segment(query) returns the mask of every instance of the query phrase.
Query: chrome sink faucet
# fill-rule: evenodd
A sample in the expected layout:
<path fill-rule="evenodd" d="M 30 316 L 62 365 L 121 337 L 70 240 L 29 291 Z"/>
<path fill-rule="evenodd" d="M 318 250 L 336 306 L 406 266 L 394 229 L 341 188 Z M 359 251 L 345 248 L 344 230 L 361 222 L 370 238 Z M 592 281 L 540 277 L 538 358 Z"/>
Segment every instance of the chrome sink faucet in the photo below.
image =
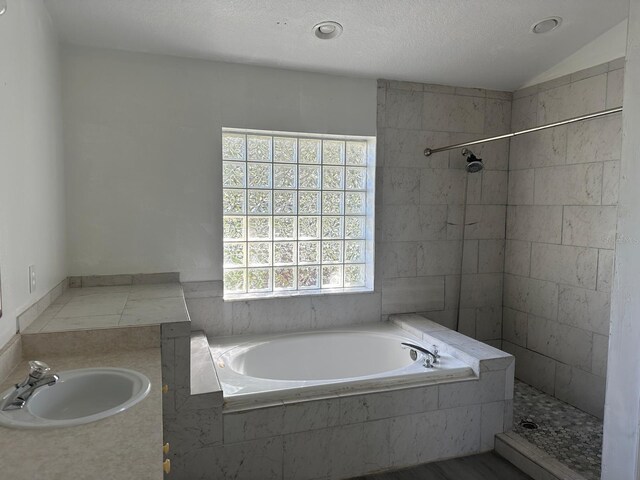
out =
<path fill-rule="evenodd" d="M 46 363 L 38 361 L 29 361 L 29 374 L 23 381 L 15 385 L 15 390 L 10 393 L 0 404 L 1 411 L 20 409 L 24 407 L 29 399 L 37 389 L 43 386 L 50 386 L 55 384 L 59 379 L 58 375 L 54 374 L 49 374 L 50 368 Z"/>
<path fill-rule="evenodd" d="M 423 355 L 423 366 L 426 368 L 433 368 L 434 364 L 438 363 L 440 355 L 438 353 L 437 345 L 433 345 L 433 352 L 430 351 L 420 346 L 415 344 L 402 342 L 402 346 L 403 345 L 410 348 L 410 354 L 412 359 L 415 360 L 417 359 L 417 354 L 416 350 L 421 352 Z"/>

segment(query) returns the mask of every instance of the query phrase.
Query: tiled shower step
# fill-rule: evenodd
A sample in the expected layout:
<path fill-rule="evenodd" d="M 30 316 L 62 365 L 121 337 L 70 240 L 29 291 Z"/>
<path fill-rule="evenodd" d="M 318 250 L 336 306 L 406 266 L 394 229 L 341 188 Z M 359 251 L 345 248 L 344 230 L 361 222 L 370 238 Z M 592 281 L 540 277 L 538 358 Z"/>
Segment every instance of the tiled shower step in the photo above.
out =
<path fill-rule="evenodd" d="M 586 480 L 583 476 L 577 473 L 515 433 L 511 431 L 496 435 L 495 440 L 495 452 L 504 458 L 530 476 L 535 480 Z"/>

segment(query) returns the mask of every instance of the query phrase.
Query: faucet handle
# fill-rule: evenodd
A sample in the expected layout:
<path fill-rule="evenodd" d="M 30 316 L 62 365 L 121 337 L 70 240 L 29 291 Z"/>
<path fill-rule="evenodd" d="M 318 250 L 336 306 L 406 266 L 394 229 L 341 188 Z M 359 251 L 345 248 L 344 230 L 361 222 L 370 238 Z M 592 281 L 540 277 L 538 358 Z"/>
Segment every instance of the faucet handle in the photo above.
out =
<path fill-rule="evenodd" d="M 43 377 L 51 370 L 49 366 L 45 363 L 40 361 L 35 360 L 29 362 L 29 376 L 37 380 Z"/>

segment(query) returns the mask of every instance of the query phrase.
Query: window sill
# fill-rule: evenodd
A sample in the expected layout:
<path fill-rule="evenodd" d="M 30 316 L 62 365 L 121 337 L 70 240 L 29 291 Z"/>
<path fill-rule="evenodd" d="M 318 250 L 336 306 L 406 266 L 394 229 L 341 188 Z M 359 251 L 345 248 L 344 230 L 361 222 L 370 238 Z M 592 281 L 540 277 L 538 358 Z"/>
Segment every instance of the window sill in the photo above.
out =
<path fill-rule="evenodd" d="M 256 293 L 242 294 L 229 294 L 224 296 L 223 299 L 226 302 L 261 300 L 291 298 L 313 296 L 341 295 L 374 293 L 374 289 L 369 287 L 355 287 L 353 288 L 342 288 L 315 290 L 289 291 L 277 292 Z"/>

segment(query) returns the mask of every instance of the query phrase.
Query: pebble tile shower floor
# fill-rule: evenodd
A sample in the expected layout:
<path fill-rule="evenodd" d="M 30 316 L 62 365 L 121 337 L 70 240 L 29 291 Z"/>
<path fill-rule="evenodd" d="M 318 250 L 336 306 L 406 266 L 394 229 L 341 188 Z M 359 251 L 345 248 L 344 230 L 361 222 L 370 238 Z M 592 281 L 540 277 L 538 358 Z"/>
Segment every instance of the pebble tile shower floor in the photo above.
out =
<path fill-rule="evenodd" d="M 555 458 L 565 465 L 589 480 L 596 480 L 600 478 L 601 466 L 602 432 L 602 421 L 595 417 L 538 390 L 520 381 L 516 381 L 514 396 L 514 431 L 531 443 Z M 522 426 L 528 422 L 533 422 L 538 428 L 528 428 Z"/>

